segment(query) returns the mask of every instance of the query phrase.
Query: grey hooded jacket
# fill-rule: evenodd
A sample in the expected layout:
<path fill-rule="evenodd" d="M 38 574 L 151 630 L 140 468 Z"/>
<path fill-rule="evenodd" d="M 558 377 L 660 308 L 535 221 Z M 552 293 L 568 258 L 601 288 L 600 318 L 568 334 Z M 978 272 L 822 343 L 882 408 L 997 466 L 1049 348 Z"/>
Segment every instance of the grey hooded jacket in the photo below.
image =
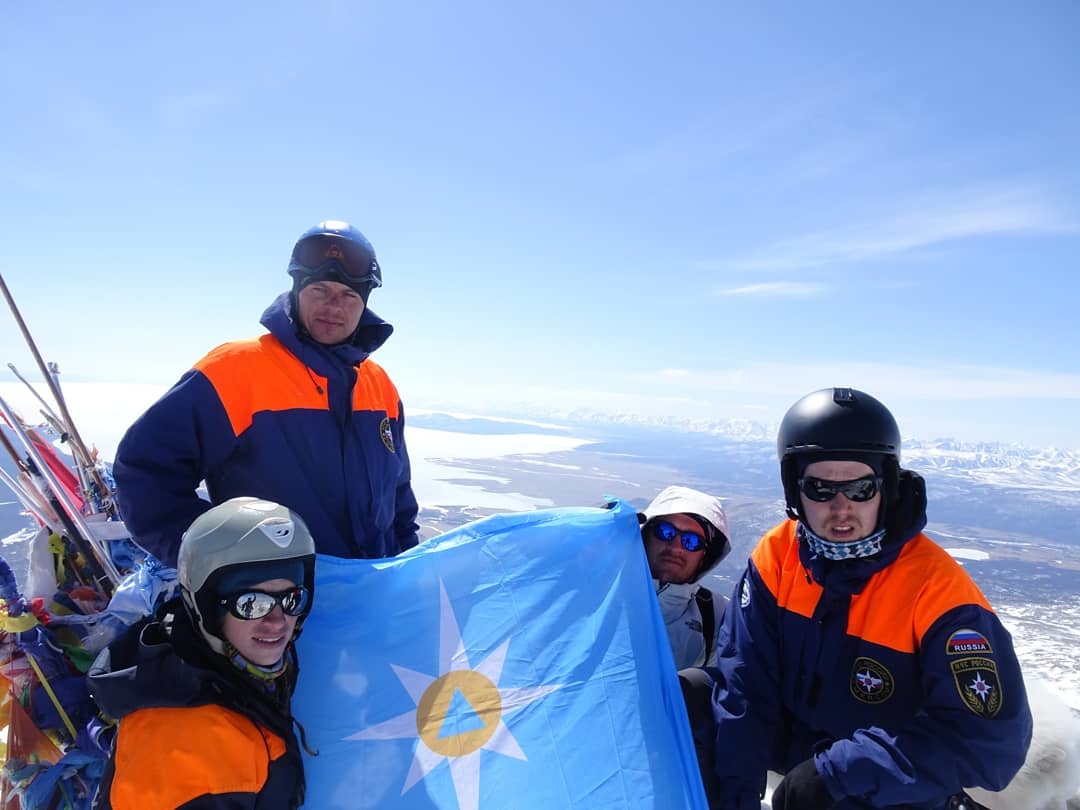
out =
<path fill-rule="evenodd" d="M 710 652 L 706 661 L 706 641 L 703 634 L 704 624 L 696 595 L 701 587 L 700 580 L 715 568 L 731 551 L 728 522 L 720 499 L 689 487 L 674 485 L 663 489 L 638 517 L 643 524 L 657 517 L 685 513 L 704 520 L 710 528 L 710 535 L 701 567 L 691 582 L 683 584 L 661 583 L 654 578 L 654 585 L 677 669 L 715 664 L 716 653 L 715 632 L 720 626 L 727 599 L 714 590 L 712 594 L 712 608 L 714 615 L 712 643 L 708 645 Z"/>

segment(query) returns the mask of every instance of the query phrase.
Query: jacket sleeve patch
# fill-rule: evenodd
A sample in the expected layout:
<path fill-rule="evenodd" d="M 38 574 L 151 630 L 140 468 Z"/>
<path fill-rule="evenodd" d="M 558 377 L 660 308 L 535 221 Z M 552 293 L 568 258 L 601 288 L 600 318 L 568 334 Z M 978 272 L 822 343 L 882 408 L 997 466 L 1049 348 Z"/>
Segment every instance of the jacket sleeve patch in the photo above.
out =
<path fill-rule="evenodd" d="M 961 698 L 970 711 L 979 716 L 989 719 L 995 717 L 1001 710 L 1003 703 L 1003 694 L 995 663 L 992 659 L 981 657 L 971 657 L 949 661 L 955 683 Z"/>
<path fill-rule="evenodd" d="M 949 637 L 946 643 L 946 654 L 953 655 L 991 654 L 993 650 L 988 640 L 984 635 L 973 629 L 967 628 L 953 632 Z"/>

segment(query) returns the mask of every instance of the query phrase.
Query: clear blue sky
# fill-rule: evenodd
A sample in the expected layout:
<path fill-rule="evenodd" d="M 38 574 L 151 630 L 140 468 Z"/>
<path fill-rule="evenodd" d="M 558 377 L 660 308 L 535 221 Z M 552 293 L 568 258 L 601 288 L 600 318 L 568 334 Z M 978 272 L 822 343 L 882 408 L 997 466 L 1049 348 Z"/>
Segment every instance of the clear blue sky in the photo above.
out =
<path fill-rule="evenodd" d="M 1011 441 L 1080 448 L 1080 148 L 1080 3 L 1032 3 L 406 3 L 398 2 L 5 4 L 0 12 L 0 268 L 46 353 L 72 379 L 172 382 L 213 344 L 258 333 L 261 310 L 289 281 L 284 271 L 294 238 L 321 218 L 348 219 L 370 236 L 385 270 L 385 285 L 370 302 L 398 331 L 378 354 L 411 408 L 446 406 L 476 411 L 588 409 L 654 415 L 775 421 L 802 393 L 837 383 L 864 388 L 892 405 L 907 436 Z M 0 312 L 0 360 L 32 366 L 8 317 Z"/>

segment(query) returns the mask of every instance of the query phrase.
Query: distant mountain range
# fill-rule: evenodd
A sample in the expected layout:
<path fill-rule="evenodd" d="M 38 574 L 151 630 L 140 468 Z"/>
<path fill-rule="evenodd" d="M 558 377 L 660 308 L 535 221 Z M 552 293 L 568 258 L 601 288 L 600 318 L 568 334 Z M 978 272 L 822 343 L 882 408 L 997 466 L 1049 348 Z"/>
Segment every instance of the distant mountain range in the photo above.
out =
<path fill-rule="evenodd" d="M 533 414 L 531 418 L 542 418 L 548 421 L 561 421 L 571 424 L 605 426 L 633 426 L 692 433 L 700 433 L 743 441 L 775 441 L 776 427 L 748 419 L 728 419 L 718 420 L 698 419 L 668 415 L 658 416 L 595 410 L 584 408 L 546 412 L 541 416 Z"/>
<path fill-rule="evenodd" d="M 986 484 L 1023 489 L 1043 489 L 1080 494 L 1080 453 L 1071 450 L 1026 448 L 1022 446 L 996 443 L 962 443 L 951 440 L 937 440 L 929 442 L 913 441 L 904 448 L 905 462 L 918 469 L 933 469 L 943 473 L 967 474 Z"/>
<path fill-rule="evenodd" d="M 1043 490 L 1080 493 L 1080 451 L 1066 449 L 1034 448 L 997 442 L 962 442 L 947 438 L 929 440 L 905 440 L 903 452 L 905 466 L 918 470 L 973 477 L 981 483 L 1018 489 Z M 640 414 L 609 412 L 582 408 L 562 411 L 530 413 L 528 417 L 597 429 L 624 427 L 637 427 L 685 433 L 697 433 L 738 442 L 775 442 L 777 425 L 745 419 L 704 420 L 672 416 L 645 416 Z"/>

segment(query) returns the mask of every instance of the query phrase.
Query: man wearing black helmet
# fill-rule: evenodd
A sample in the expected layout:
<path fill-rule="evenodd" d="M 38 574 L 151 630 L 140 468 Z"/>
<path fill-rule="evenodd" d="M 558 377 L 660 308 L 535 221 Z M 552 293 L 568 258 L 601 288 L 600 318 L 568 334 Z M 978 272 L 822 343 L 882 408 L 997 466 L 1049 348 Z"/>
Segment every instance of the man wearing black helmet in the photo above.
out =
<path fill-rule="evenodd" d="M 270 305 L 260 320 L 270 334 L 222 345 L 208 354 L 130 427 L 119 446 L 113 469 L 122 515 L 136 542 L 168 564 L 175 565 L 182 531 L 211 505 L 195 494 L 204 479 L 211 502 L 219 503 L 236 496 L 257 496 L 285 505 L 302 515 L 317 539 L 320 554 L 369 558 L 393 556 L 417 544 L 417 502 L 412 490 L 410 464 L 403 436 L 404 416 L 399 394 L 384 370 L 369 357 L 394 330 L 366 306 L 372 290 L 382 285 L 382 272 L 370 242 L 354 227 L 341 221 L 326 221 L 304 232 L 294 247 L 288 270 L 293 286 Z"/>
<path fill-rule="evenodd" d="M 767 533 L 753 552 L 723 622 L 713 696 L 716 731 L 712 773 L 704 773 L 712 808 L 759 810 L 768 769 L 784 774 L 772 797 L 773 810 L 823 810 L 827 808 L 937 808 L 976 807 L 962 792 L 966 786 L 1002 790 L 1022 765 L 1031 738 L 1032 719 L 1011 638 L 976 585 L 959 564 L 925 535 L 926 497 L 922 477 L 900 467 L 900 435 L 894 418 L 878 400 L 858 390 L 840 388 L 817 391 L 799 400 L 785 415 L 777 439 L 788 519 Z"/>

